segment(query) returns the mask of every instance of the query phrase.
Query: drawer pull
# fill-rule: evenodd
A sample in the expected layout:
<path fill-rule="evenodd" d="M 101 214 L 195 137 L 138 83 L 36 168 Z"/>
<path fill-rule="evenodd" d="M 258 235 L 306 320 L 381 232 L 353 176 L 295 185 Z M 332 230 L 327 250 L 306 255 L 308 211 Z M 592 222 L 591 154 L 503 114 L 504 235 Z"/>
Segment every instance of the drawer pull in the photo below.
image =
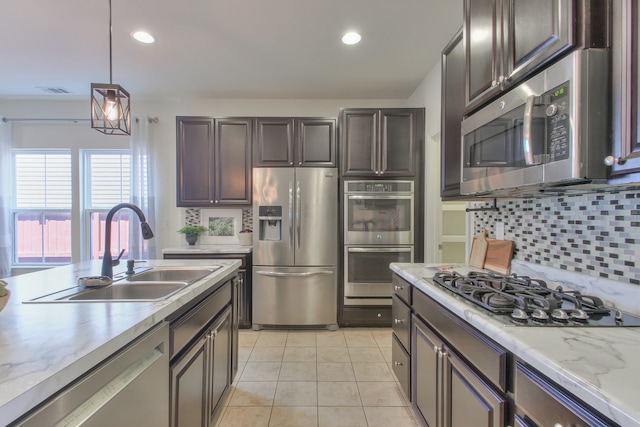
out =
<path fill-rule="evenodd" d="M 396 319 L 398 318 L 394 319 L 394 323 L 397 324 L 401 324 L 405 323 L 405 319 Z"/>
<path fill-rule="evenodd" d="M 396 366 L 403 366 L 403 363 L 401 362 L 395 361 L 394 364 Z"/>
<path fill-rule="evenodd" d="M 394 285 L 394 290 L 399 291 L 404 289 L 404 286 Z"/>

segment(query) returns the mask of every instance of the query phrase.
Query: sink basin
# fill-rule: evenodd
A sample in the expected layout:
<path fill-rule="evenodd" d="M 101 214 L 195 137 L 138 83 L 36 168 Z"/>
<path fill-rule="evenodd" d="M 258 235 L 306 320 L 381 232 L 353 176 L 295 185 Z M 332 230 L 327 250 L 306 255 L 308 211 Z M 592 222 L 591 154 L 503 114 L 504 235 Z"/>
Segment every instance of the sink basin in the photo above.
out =
<path fill-rule="evenodd" d="M 199 268 L 189 268 L 189 269 L 177 267 L 155 267 L 149 270 L 125 278 L 129 282 L 145 282 L 149 281 L 160 282 L 185 282 L 189 284 L 199 280 L 222 267 L 218 266 L 213 267 Z"/>
<path fill-rule="evenodd" d="M 102 288 L 97 288 L 83 291 L 66 299 L 72 301 L 128 301 L 132 300 L 139 301 L 155 301 L 165 299 L 187 286 L 187 283 L 182 282 L 176 283 L 156 283 L 149 282 L 145 283 L 137 283 L 115 284 Z"/>
<path fill-rule="evenodd" d="M 155 302 L 163 300 L 178 292 L 193 283 L 205 277 L 223 266 L 193 267 L 152 267 L 133 275 L 118 274 L 113 283 L 105 286 L 92 288 L 78 286 L 66 289 L 26 301 L 23 303 L 67 303 L 98 302 Z"/>

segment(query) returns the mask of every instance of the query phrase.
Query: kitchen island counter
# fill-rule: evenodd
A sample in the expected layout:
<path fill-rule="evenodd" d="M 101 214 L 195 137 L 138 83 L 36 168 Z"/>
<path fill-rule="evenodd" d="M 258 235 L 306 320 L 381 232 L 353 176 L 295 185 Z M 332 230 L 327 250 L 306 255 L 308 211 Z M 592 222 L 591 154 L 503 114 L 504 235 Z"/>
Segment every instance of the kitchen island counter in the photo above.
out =
<path fill-rule="evenodd" d="M 506 325 L 494 319 L 483 309 L 475 306 L 426 280 L 434 275 L 434 270 L 425 269 L 425 264 L 393 263 L 391 269 L 404 279 L 524 361 L 542 373 L 593 408 L 622 426 L 640 427 L 640 408 L 637 403 L 637 386 L 640 381 L 640 366 L 637 362 L 637 354 L 640 347 L 640 327 L 522 327 Z"/>
<path fill-rule="evenodd" d="M 78 277 L 95 276 L 100 274 L 101 261 L 95 260 L 51 269 L 25 275 L 6 278 L 11 295 L 9 302 L 0 315 L 0 419 L 3 425 L 21 416 L 134 340 L 161 322 L 194 299 L 207 294 L 236 274 L 241 263 L 236 260 L 217 260 L 215 264 L 224 267 L 160 302 L 56 303 L 26 304 L 22 302 L 56 291 L 75 286 Z M 143 266 L 210 266 L 212 261 L 162 260 L 149 260 Z M 121 265 L 114 269 L 114 274 L 125 271 L 126 267 Z"/>

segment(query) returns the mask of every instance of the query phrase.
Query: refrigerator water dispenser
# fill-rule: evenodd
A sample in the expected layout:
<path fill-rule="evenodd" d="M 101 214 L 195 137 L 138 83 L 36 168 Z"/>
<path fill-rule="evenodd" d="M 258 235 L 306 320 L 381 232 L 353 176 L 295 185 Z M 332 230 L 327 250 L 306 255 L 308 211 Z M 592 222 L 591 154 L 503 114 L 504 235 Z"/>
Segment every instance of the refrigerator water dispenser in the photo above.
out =
<path fill-rule="evenodd" d="M 281 241 L 282 237 L 281 233 L 282 227 L 282 206 L 259 206 L 259 240 L 264 241 Z"/>

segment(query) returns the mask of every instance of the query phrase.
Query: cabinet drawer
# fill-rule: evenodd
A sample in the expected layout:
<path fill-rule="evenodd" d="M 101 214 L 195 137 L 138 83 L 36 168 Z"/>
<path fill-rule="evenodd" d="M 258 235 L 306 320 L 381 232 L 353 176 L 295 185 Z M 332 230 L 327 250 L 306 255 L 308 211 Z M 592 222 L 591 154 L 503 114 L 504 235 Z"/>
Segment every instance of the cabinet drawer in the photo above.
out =
<path fill-rule="evenodd" d="M 394 273 L 392 277 L 392 282 L 394 295 L 398 296 L 398 297 L 408 305 L 411 305 L 412 301 L 411 298 L 412 286 L 406 281 Z"/>
<path fill-rule="evenodd" d="M 232 296 L 232 281 L 226 283 L 184 315 L 176 320 L 171 322 L 170 333 L 170 356 L 171 358 L 178 353 L 191 341 L 199 335 L 200 331 L 204 329 L 222 310 L 225 306 L 231 302 Z"/>
<path fill-rule="evenodd" d="M 398 340 L 395 334 L 392 339 L 392 368 L 395 375 L 406 398 L 410 401 L 410 392 L 411 388 L 410 379 L 410 355 L 405 350 Z"/>
<path fill-rule="evenodd" d="M 557 425 L 566 426 L 592 426 L 603 427 L 616 425 L 598 414 L 592 409 L 580 402 L 568 393 L 553 384 L 547 379 L 521 362 L 517 360 L 515 376 L 515 394 L 516 414 L 527 420 L 527 425 L 541 426 L 553 426 Z"/>
<path fill-rule="evenodd" d="M 395 294 L 392 298 L 392 328 L 395 335 L 407 351 L 411 351 L 410 346 L 411 322 L 411 311 L 409 307 L 401 301 Z"/>
<path fill-rule="evenodd" d="M 424 320 L 435 329 L 438 334 L 466 360 L 473 361 L 473 365 L 481 372 L 501 391 L 506 391 L 508 352 L 439 304 L 422 292 L 416 289 L 413 293 L 413 307 L 415 314 Z"/>
<path fill-rule="evenodd" d="M 341 308 L 341 318 L 342 319 L 341 326 L 380 326 L 391 327 L 391 306 L 386 307 L 375 307 L 353 308 Z"/>
<path fill-rule="evenodd" d="M 247 269 L 248 260 L 248 254 L 209 254 L 205 253 L 197 254 L 174 254 L 168 253 L 163 255 L 163 259 L 209 259 L 213 260 L 218 259 L 239 259 L 242 263 L 239 269 Z"/>

